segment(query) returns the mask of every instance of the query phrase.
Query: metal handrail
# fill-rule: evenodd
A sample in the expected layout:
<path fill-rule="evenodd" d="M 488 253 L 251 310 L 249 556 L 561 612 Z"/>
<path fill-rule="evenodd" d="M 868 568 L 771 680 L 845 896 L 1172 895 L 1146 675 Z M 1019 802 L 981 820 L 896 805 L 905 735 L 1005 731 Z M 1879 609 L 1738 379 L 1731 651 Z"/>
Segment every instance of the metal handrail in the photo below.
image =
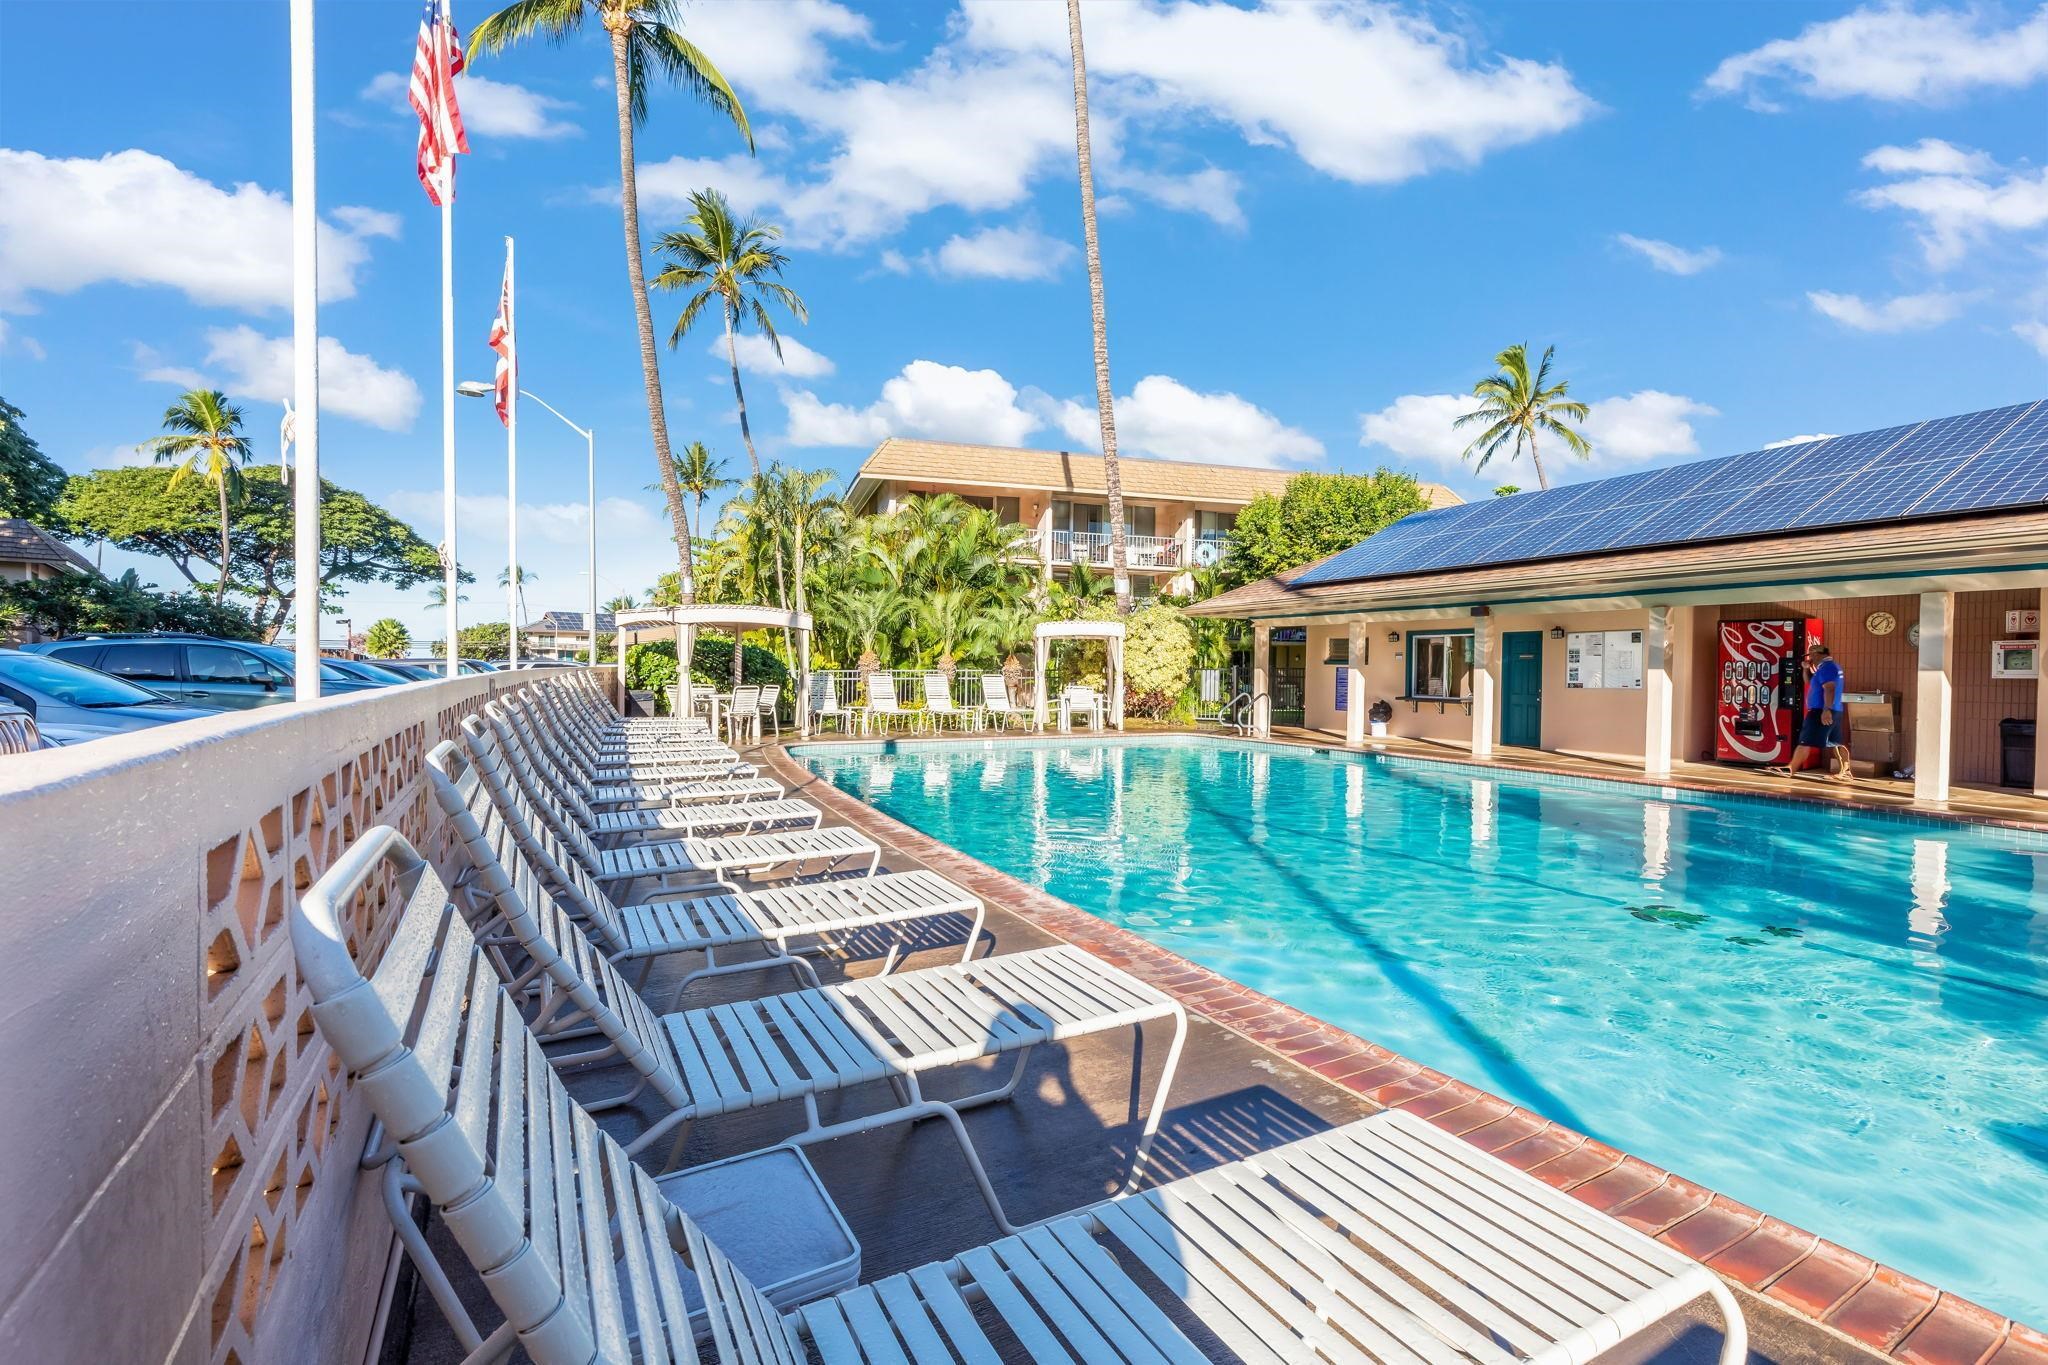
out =
<path fill-rule="evenodd" d="M 1247 690 L 1235 694 L 1226 705 L 1222 714 L 1227 724 L 1241 735 L 1249 736 L 1253 731 L 1255 723 L 1255 697 Z"/>

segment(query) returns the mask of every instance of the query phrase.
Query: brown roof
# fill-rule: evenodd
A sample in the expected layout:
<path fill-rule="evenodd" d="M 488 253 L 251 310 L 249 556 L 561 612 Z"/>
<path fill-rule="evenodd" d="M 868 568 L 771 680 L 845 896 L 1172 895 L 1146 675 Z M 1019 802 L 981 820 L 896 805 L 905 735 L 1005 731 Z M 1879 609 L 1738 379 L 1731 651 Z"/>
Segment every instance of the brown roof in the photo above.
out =
<path fill-rule="evenodd" d="M 1018 488 L 1076 494 L 1103 494 L 1106 488 L 1102 457 L 1096 455 L 888 437 L 876 449 L 857 471 L 848 500 L 857 510 L 872 499 L 879 481 L 905 480 L 997 488 Z M 1246 505 L 1261 493 L 1280 494 L 1295 471 L 1205 463 L 1120 457 L 1119 468 L 1125 496 Z M 1432 508 L 1460 503 L 1463 499 L 1443 485 L 1425 482 L 1420 485 Z"/>
<path fill-rule="evenodd" d="M 0 562 L 40 564 L 52 565 L 70 572 L 96 573 L 93 564 L 76 550 L 27 520 L 14 518 L 0 518 Z"/>

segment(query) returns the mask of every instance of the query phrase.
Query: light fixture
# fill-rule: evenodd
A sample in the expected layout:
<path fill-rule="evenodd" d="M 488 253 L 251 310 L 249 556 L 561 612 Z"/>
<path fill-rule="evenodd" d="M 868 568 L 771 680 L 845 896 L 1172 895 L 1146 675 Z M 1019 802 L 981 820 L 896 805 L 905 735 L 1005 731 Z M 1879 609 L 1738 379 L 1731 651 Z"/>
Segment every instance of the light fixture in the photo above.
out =
<path fill-rule="evenodd" d="M 1399 643 L 1401 639 L 1400 632 L 1389 630 L 1387 637 L 1389 643 Z"/>
<path fill-rule="evenodd" d="M 494 384 L 481 381 L 464 381 L 457 384 L 455 390 L 458 395 L 468 397 L 481 397 L 492 396 L 496 393 Z"/>
<path fill-rule="evenodd" d="M 1561 626 L 1552 626 L 1549 631 L 1549 637 L 1554 640 L 1561 640 L 1565 638 L 1566 632 Z"/>

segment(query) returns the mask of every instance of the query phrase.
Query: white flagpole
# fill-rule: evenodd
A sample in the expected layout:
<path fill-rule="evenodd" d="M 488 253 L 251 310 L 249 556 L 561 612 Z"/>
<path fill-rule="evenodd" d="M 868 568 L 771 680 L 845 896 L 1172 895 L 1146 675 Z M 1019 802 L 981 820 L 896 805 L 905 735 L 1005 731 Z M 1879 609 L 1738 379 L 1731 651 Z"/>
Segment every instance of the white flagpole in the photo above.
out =
<path fill-rule="evenodd" d="M 588 539 L 588 589 L 589 663 L 594 669 L 599 663 L 598 638 L 598 602 L 596 504 L 594 476 L 594 429 L 585 431 L 587 447 L 587 491 L 589 514 Z"/>
<path fill-rule="evenodd" d="M 319 576 L 321 490 L 318 457 L 319 400 L 318 385 L 317 214 L 315 144 L 314 17 L 312 0 L 290 0 L 293 257 L 293 346 L 294 432 L 299 449 L 299 480 L 294 492 L 294 583 L 296 615 L 294 701 L 307 702 L 319 699 L 321 678 L 319 632 L 322 615 Z"/>
<path fill-rule="evenodd" d="M 446 671 L 450 679 L 459 675 L 459 563 L 457 549 L 456 454 L 454 406 L 454 315 L 452 285 L 452 167 L 449 188 L 440 207 L 442 287 L 441 306 L 442 340 L 442 408 L 444 494 L 443 499 L 445 561 L 442 569 L 445 599 Z"/>
<path fill-rule="evenodd" d="M 514 274 L 514 239 L 508 235 L 505 239 L 506 255 L 505 284 L 508 338 L 512 348 L 511 380 L 506 417 L 508 473 L 508 663 L 515 668 L 519 660 L 518 632 L 521 624 L 518 610 L 522 589 L 517 551 L 518 537 L 518 507 L 516 437 L 519 393 L 518 340 L 516 320 L 516 286 Z"/>

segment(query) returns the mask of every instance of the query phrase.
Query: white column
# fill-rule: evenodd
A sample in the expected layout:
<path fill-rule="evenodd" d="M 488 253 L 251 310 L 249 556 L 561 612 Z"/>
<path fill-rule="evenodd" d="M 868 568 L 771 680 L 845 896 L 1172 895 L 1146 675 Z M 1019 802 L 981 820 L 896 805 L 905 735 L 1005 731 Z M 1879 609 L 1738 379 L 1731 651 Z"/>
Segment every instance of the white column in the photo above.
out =
<path fill-rule="evenodd" d="M 1494 618 L 1490 614 L 1475 619 L 1473 635 L 1474 656 L 1472 674 L 1471 754 L 1475 758 L 1490 758 L 1493 752 L 1500 687 L 1500 663 L 1499 632 Z"/>
<path fill-rule="evenodd" d="M 508 663 L 515 668 L 519 661 L 520 602 L 522 594 L 521 572 L 518 560 L 518 505 L 516 439 L 519 396 L 519 377 L 515 349 L 506 417 L 508 473 Z M 516 283 L 514 275 L 514 239 L 509 236 L 505 238 L 506 256 L 506 301 L 509 325 L 516 323 Z"/>
<path fill-rule="evenodd" d="M 455 393 L 453 332 L 452 257 L 452 190 L 444 196 L 440 209 L 441 239 L 441 348 L 442 373 L 441 392 L 443 452 L 443 574 L 447 677 L 453 678 L 459 675 L 459 565 L 457 544 L 456 444 L 454 410 Z M 622 689 L 620 699 L 623 710 L 625 695 Z"/>
<path fill-rule="evenodd" d="M 2048 726 L 2048 664 L 2042 664 L 2037 679 L 2035 717 L 2036 721 L 2035 761 L 2033 779 L 2033 793 L 2037 796 L 2048 797 L 2048 741 L 2048 736 L 2042 735 L 2043 728 Z M 2048 623 L 2048 584 L 2039 590 L 2037 605 L 2042 620 Z M 2044 875 L 2048 875 L 2048 858 L 2034 860 L 2043 868 Z M 2048 639 L 2048 632 L 2037 638 Z"/>
<path fill-rule="evenodd" d="M 1345 744 L 1354 748 L 1362 744 L 1366 733 L 1366 716 L 1369 706 L 1364 696 L 1365 682 L 1364 662 L 1367 645 L 1366 627 L 1364 621 L 1353 621 L 1348 626 L 1347 677 L 1347 707 L 1345 715 Z"/>
<path fill-rule="evenodd" d="M 1254 639 L 1252 661 L 1253 735 L 1263 738 L 1271 735 L 1271 640 L 1272 626 L 1266 622 L 1255 622 L 1254 627 Z"/>
<path fill-rule="evenodd" d="M 1042 731 L 1047 723 L 1048 715 L 1046 692 L 1046 641 L 1034 635 L 1033 644 L 1033 676 L 1034 720 L 1035 728 Z"/>
<path fill-rule="evenodd" d="M 586 436 L 587 452 L 587 498 L 589 517 L 587 548 L 588 596 L 589 662 L 592 667 L 598 666 L 598 649 L 599 645 L 596 508 L 594 476 L 594 430 L 582 433 Z"/>
<path fill-rule="evenodd" d="M 314 14 L 312 0 L 293 0 L 290 17 L 291 118 L 293 141 L 292 184 L 294 433 L 298 448 L 298 480 L 294 493 L 294 608 L 296 613 L 294 697 L 297 702 L 315 701 L 322 695 L 319 632 L 322 618 L 319 576 L 321 539 L 320 514 L 317 255 L 318 223 L 315 145 Z"/>
<path fill-rule="evenodd" d="M 1671 608 L 1662 604 L 1649 607 L 1644 639 L 1644 667 L 1645 717 L 1643 741 L 1645 773 L 1654 776 L 1668 776 L 1671 770 L 1674 719 L 1673 692 L 1670 666 Z"/>
<path fill-rule="evenodd" d="M 1952 631 L 1954 596 L 1952 591 L 1921 593 L 1920 598 L 1916 717 L 1914 794 L 1917 801 L 1943 803 L 1949 798 L 1952 755 L 1952 717 L 1954 658 Z"/>
<path fill-rule="evenodd" d="M 1039 549 L 1041 582 L 1049 584 L 1052 576 L 1053 552 L 1052 499 L 1048 497 L 1039 515 Z"/>

